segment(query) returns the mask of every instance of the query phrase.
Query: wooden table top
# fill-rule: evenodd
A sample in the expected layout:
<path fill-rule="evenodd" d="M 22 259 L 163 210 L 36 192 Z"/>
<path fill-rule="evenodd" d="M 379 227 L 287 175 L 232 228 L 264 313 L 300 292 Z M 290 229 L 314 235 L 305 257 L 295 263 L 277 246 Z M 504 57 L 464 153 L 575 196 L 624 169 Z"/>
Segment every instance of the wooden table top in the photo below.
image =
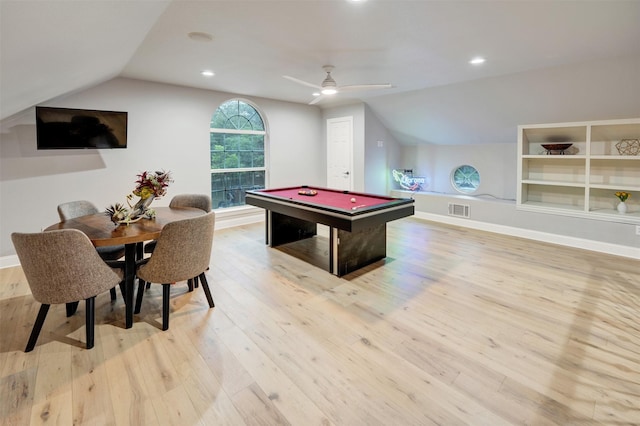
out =
<path fill-rule="evenodd" d="M 101 213 L 83 216 L 58 223 L 47 227 L 45 231 L 64 229 L 76 229 L 85 233 L 96 247 L 135 243 L 155 239 L 159 237 L 164 226 L 170 222 L 206 214 L 203 210 L 192 208 L 155 207 L 156 215 L 155 219 L 144 219 L 128 225 L 115 225 L 105 213 Z"/>

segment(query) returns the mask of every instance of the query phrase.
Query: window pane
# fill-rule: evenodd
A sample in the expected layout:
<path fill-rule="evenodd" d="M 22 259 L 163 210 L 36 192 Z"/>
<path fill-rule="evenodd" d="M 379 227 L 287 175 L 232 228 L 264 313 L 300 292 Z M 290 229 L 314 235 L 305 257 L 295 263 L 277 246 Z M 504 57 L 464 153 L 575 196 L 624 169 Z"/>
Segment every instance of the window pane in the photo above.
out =
<path fill-rule="evenodd" d="M 265 171 L 247 171 L 244 172 L 213 173 L 211 179 L 213 208 L 219 208 L 237 206 L 245 204 L 245 191 L 250 190 L 263 189 L 265 184 Z"/>
<path fill-rule="evenodd" d="M 240 167 L 239 164 L 239 159 L 237 154 L 235 153 L 226 152 L 224 158 L 224 164 L 223 168 L 229 169 L 230 168 L 236 168 Z"/>
<path fill-rule="evenodd" d="M 236 100 L 223 103 L 216 111 L 212 117 L 210 124 L 210 128 L 223 129 L 250 130 L 264 130 L 263 120 L 255 109 L 250 105 L 241 101 Z"/>
<path fill-rule="evenodd" d="M 224 168 L 224 159 L 225 153 L 221 151 L 211 152 L 211 168 L 214 169 L 219 169 Z"/>
<path fill-rule="evenodd" d="M 210 144 L 211 150 L 222 150 L 224 147 L 224 140 L 225 134 L 217 133 L 210 133 Z"/>

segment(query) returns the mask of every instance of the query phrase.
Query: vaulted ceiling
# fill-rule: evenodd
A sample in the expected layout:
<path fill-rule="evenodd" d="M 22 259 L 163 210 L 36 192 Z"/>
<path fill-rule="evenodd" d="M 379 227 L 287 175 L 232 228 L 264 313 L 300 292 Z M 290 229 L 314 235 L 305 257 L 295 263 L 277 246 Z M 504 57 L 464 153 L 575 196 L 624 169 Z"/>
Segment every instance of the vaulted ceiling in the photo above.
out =
<path fill-rule="evenodd" d="M 322 65 L 335 65 L 332 75 L 340 86 L 389 82 L 393 87 L 386 89 L 339 93 L 332 98 L 325 97 L 315 105 L 322 108 L 362 100 L 381 113 L 402 116 L 403 112 L 384 109 L 385 104 L 401 105 L 397 97 L 411 97 L 423 90 L 506 75 L 628 55 L 640 55 L 640 1 L 464 1 L 372 0 L 355 2 L 347 0 L 233 0 L 225 1 L 153 0 L 18 1 L 0 0 L 0 120 L 59 96 L 86 88 L 118 76 L 301 103 L 312 102 L 314 89 L 282 77 L 287 76 L 319 85 L 325 77 Z M 402 129 L 391 129 L 409 140 L 422 138 L 418 130 L 412 131 L 405 122 Z M 484 56 L 487 62 L 475 67 L 468 62 L 475 56 Z M 202 77 L 203 69 L 214 71 L 214 77 Z M 393 115 L 386 123 L 393 128 Z"/>

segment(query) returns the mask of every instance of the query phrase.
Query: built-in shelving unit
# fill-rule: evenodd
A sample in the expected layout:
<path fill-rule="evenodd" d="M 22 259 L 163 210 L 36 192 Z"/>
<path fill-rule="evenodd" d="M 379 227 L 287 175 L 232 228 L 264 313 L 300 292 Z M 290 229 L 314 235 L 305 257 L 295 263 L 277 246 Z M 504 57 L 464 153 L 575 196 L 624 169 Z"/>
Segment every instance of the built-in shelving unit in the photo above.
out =
<path fill-rule="evenodd" d="M 640 118 L 636 119 L 530 125 L 523 125 L 518 127 L 518 175 L 517 208 L 554 214 L 584 217 L 615 222 L 640 224 L 640 155 L 622 155 L 615 146 L 623 139 L 640 139 Z M 628 209 L 627 214 L 619 214 L 616 208 L 618 200 L 614 195 L 616 191 L 625 191 L 632 194 L 627 201 Z M 545 150 L 541 145 L 550 143 L 572 143 L 571 147 L 562 152 Z"/>

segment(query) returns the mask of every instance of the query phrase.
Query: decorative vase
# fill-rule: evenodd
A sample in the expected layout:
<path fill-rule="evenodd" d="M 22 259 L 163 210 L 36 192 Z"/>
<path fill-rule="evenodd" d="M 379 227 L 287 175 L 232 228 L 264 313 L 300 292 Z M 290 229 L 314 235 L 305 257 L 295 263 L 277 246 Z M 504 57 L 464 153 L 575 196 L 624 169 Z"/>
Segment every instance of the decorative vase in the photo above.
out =
<path fill-rule="evenodd" d="M 130 219 L 135 219 L 144 215 L 153 201 L 155 197 L 154 196 L 150 196 L 146 198 L 141 198 L 134 206 L 129 216 Z"/>
<path fill-rule="evenodd" d="M 621 201 L 617 206 L 617 211 L 621 214 L 625 214 L 627 211 L 627 206 L 625 202 Z"/>

